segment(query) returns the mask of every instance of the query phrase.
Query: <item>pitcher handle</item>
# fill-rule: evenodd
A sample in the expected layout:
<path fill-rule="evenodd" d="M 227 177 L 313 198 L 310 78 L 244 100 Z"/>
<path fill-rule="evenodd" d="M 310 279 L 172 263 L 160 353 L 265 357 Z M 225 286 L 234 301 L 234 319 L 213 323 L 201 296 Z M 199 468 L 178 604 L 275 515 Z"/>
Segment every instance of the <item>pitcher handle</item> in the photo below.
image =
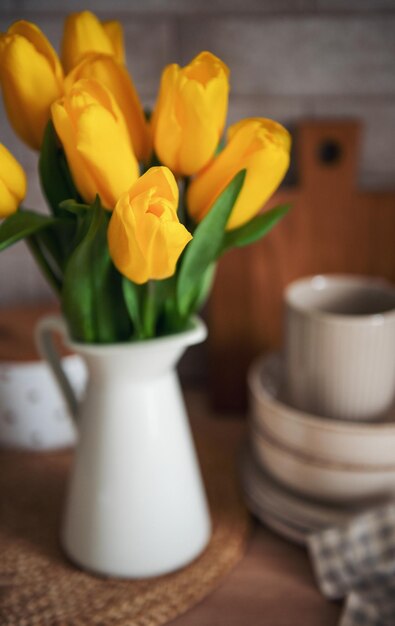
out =
<path fill-rule="evenodd" d="M 54 375 L 60 390 L 63 396 L 72 418 L 76 423 L 78 416 L 78 402 L 73 389 L 65 373 L 61 363 L 61 358 L 55 346 L 53 339 L 53 333 L 59 334 L 64 340 L 67 336 L 67 328 L 65 323 L 61 317 L 57 316 L 47 316 L 39 321 L 35 330 L 35 341 L 40 355 L 49 365 Z"/>

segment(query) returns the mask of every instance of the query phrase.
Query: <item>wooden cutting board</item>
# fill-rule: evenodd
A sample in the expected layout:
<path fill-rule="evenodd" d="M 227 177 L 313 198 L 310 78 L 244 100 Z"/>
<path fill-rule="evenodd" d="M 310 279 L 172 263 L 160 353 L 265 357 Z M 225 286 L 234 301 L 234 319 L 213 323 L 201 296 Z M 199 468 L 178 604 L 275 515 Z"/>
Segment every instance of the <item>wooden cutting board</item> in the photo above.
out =
<path fill-rule="evenodd" d="M 263 240 L 247 248 L 232 251 L 221 260 L 209 307 L 209 342 L 210 384 L 212 401 L 217 410 L 243 409 L 246 405 L 246 372 L 251 361 L 257 354 L 281 347 L 283 318 L 282 297 L 284 286 L 301 276 L 324 273 L 350 273 L 381 276 L 395 282 L 395 191 L 373 191 L 358 189 L 356 183 L 360 148 L 361 126 L 357 121 L 307 121 L 299 124 L 294 135 L 294 162 L 297 168 L 297 185 L 279 191 L 266 208 L 291 201 L 293 208 L 280 224 Z"/>

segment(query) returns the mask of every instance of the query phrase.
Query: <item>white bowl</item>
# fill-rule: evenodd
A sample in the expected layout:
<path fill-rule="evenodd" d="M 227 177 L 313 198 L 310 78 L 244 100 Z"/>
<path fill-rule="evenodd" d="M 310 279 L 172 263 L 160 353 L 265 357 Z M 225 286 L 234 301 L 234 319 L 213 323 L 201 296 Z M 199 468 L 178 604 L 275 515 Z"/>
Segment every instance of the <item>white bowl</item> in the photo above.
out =
<path fill-rule="evenodd" d="M 254 455 L 259 463 L 271 473 L 273 477 L 286 486 L 305 496 L 324 501 L 342 503 L 359 500 L 384 497 L 395 492 L 395 467 L 388 469 L 355 468 L 338 463 L 326 464 L 292 451 L 278 444 L 265 433 L 259 432 L 251 428 L 251 443 Z"/>
<path fill-rule="evenodd" d="M 262 430 L 280 444 L 297 453 L 311 457 L 324 462 L 345 464 L 363 469 L 395 469 L 395 417 L 394 412 L 383 421 L 377 422 L 366 422 L 344 421 L 324 418 L 299 411 L 286 403 L 282 387 L 283 381 L 283 369 L 280 355 L 276 353 L 260 358 L 251 366 L 248 377 L 248 382 L 251 408 L 250 415 L 256 429 Z"/>
<path fill-rule="evenodd" d="M 24 362 L 0 362 L 0 447 L 6 447 L 37 451 L 50 450 L 71 446 L 75 444 L 77 435 L 75 426 L 68 412 L 55 380 L 46 362 L 39 360 Z M 78 355 L 71 355 L 62 358 L 62 365 L 78 398 L 82 398 L 87 378 L 86 366 Z"/>

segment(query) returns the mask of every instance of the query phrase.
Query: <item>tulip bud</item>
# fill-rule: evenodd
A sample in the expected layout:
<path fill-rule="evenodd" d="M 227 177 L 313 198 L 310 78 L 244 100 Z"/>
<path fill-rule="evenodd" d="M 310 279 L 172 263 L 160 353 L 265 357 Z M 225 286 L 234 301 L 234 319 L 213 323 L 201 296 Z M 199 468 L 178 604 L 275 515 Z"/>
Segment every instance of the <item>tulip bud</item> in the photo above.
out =
<path fill-rule="evenodd" d="M 151 151 L 151 142 L 149 126 L 146 121 L 143 109 L 133 82 L 125 67 L 117 63 L 114 58 L 104 54 L 90 53 L 75 67 L 65 80 L 65 91 L 68 92 L 74 83 L 81 79 L 95 79 L 107 87 L 114 97 L 126 121 L 135 154 L 139 160 L 147 160 Z"/>
<path fill-rule="evenodd" d="M 26 176 L 24 171 L 19 163 L 7 149 L 3 144 L 0 144 L 0 217 L 3 218 L 15 212 L 25 196 L 26 192 Z"/>
<path fill-rule="evenodd" d="M 52 118 L 57 133 L 63 145 L 68 163 L 75 184 L 82 197 L 90 204 L 98 193 L 104 206 L 108 209 L 113 209 L 120 196 L 135 182 L 139 174 L 138 164 L 134 155 L 125 121 L 116 101 L 108 89 L 95 80 L 81 80 L 74 84 L 65 97 L 52 105 Z"/>
<path fill-rule="evenodd" d="M 114 58 L 116 62 L 121 64 L 125 64 L 125 50 L 124 43 L 123 30 L 122 26 L 119 21 L 113 20 L 102 22 L 102 26 L 112 45 Z"/>
<path fill-rule="evenodd" d="M 66 73 L 70 72 L 81 60 L 87 53 L 94 52 L 106 54 L 114 57 L 117 62 L 124 63 L 124 56 L 123 33 L 121 24 L 115 21 L 105 22 L 102 23 L 94 14 L 89 11 L 83 11 L 83 12 L 70 14 L 67 18 L 65 22 L 62 44 L 62 60 Z"/>
<path fill-rule="evenodd" d="M 40 149 L 45 128 L 50 116 L 50 107 L 53 102 L 62 95 L 63 85 L 63 71 L 56 53 L 49 42 L 37 26 L 29 22 L 20 21 L 13 24 L 6 33 L 0 35 L 0 78 L 5 106 L 9 120 L 15 131 L 26 144 L 35 149 Z"/>
<path fill-rule="evenodd" d="M 261 208 L 275 191 L 281 182 L 289 166 L 291 141 L 288 131 L 278 123 L 264 118 L 249 118 L 240 121 L 228 129 L 228 143 L 220 154 L 211 162 L 209 166 L 194 179 L 188 189 L 187 196 L 188 212 L 198 222 L 204 218 L 217 198 L 239 170 L 246 169 L 246 178 L 227 225 L 227 231 L 236 228 L 247 222 L 258 213 Z"/>
<path fill-rule="evenodd" d="M 173 173 L 167 167 L 153 167 L 144 174 L 119 200 L 111 217 L 108 232 L 108 238 L 110 254 L 115 265 L 121 273 L 136 283 L 141 284 L 151 279 L 164 279 L 174 274 L 177 261 L 186 244 L 192 239 L 191 235 L 179 221 L 177 216 L 178 196 L 178 189 Z"/>
<path fill-rule="evenodd" d="M 167 66 L 162 75 L 160 89 L 152 121 L 155 151 L 160 160 L 178 174 L 191 175 L 203 168 L 213 156 L 223 131 L 227 114 L 229 83 L 229 70 L 221 60 L 209 52 L 201 52 L 190 64 L 183 68 L 175 64 Z"/>

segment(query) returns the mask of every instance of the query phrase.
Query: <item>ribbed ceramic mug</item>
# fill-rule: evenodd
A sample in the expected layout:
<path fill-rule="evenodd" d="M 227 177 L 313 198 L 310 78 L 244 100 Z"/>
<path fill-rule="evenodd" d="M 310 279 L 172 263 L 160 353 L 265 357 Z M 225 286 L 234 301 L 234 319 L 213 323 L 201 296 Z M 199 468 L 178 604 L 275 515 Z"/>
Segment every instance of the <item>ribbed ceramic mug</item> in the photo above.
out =
<path fill-rule="evenodd" d="M 349 275 L 324 275 L 301 279 L 289 285 L 285 292 L 286 319 L 285 336 L 285 379 L 286 391 L 289 402 L 298 409 L 318 415 L 340 419 L 361 420 L 379 419 L 384 416 L 394 403 L 395 395 L 395 287 L 381 279 Z"/>

